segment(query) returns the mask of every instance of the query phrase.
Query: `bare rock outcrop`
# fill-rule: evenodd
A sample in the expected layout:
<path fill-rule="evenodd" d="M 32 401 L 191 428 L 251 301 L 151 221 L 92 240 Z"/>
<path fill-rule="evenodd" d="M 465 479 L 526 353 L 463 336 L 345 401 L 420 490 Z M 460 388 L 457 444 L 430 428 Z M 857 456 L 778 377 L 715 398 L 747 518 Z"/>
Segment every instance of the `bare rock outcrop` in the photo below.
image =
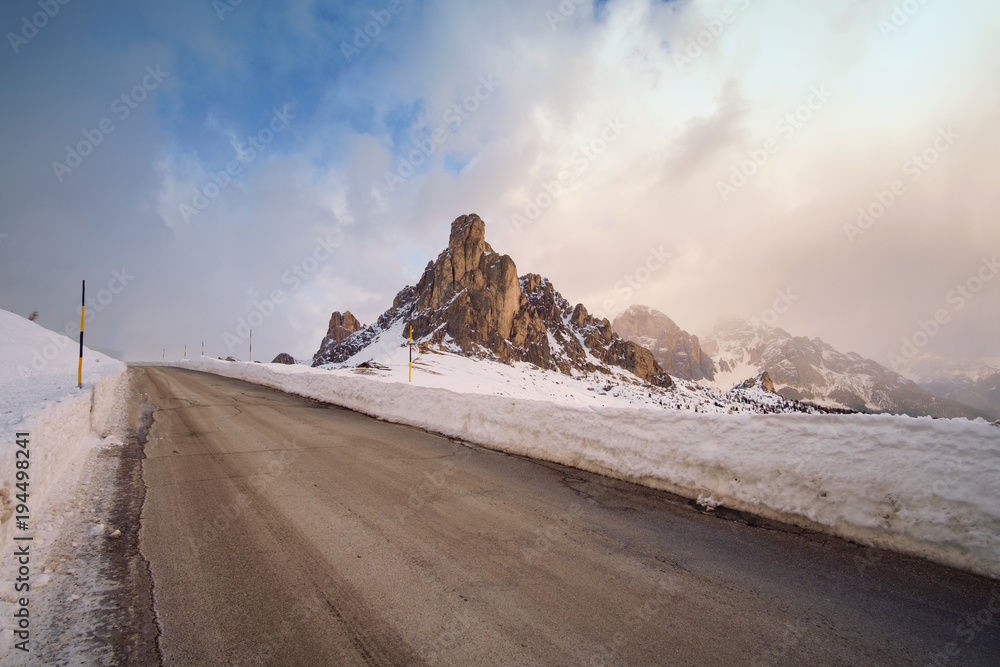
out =
<path fill-rule="evenodd" d="M 493 250 L 485 238 L 485 223 L 475 214 L 461 216 L 452 223 L 448 246 L 435 261 L 429 263 L 415 286 L 404 287 L 396 296 L 391 307 L 374 324 L 355 332 L 335 344 L 329 332 L 315 356 L 313 366 L 341 362 L 376 344 L 391 346 L 401 344 L 400 333 L 412 329 L 414 341 L 474 357 L 491 358 L 506 362 L 525 362 L 566 373 L 608 370 L 608 366 L 618 366 L 657 386 L 670 387 L 673 383 L 650 351 L 615 334 L 607 319 L 595 320 L 581 303 L 572 307 L 545 278 L 532 273 L 518 278 L 514 260 Z M 391 331 L 396 339 L 388 340 Z"/>
<path fill-rule="evenodd" d="M 612 325 L 614 331 L 627 340 L 632 341 L 649 349 L 665 371 L 676 377 L 696 381 L 704 379 L 713 380 L 716 370 L 715 364 L 710 356 L 703 351 L 698 337 L 683 330 L 670 318 L 660 311 L 639 305 L 634 305 L 615 318 Z"/>

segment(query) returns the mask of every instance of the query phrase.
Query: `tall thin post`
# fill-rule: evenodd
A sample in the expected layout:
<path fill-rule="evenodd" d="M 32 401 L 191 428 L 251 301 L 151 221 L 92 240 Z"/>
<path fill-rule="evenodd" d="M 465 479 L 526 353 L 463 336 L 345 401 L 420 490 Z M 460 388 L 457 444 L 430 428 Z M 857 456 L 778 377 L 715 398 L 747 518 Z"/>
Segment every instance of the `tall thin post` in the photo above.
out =
<path fill-rule="evenodd" d="M 85 280 L 82 280 L 82 287 L 81 311 L 80 332 L 79 356 L 78 367 L 78 388 L 82 388 L 82 371 L 84 344 L 85 308 Z"/>
<path fill-rule="evenodd" d="M 252 329 L 250 329 L 249 344 L 249 355 L 248 359 L 251 363 L 252 361 Z"/>
<path fill-rule="evenodd" d="M 412 383 L 412 325 L 411 323 L 409 334 L 409 372 L 408 381 Z"/>

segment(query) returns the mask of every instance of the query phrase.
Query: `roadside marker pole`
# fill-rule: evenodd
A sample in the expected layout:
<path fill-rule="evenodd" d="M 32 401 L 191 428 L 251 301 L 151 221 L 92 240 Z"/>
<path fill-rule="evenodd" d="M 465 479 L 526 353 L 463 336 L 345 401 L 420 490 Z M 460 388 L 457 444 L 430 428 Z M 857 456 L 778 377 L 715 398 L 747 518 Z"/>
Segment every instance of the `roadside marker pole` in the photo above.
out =
<path fill-rule="evenodd" d="M 249 342 L 249 354 L 248 361 L 252 362 L 252 329 L 250 329 Z"/>
<path fill-rule="evenodd" d="M 187 358 L 186 355 L 186 351 L 187 347 L 185 343 L 184 350 L 184 360 L 188 359 Z"/>
<path fill-rule="evenodd" d="M 205 356 L 205 350 L 204 343 L 202 340 L 201 347 L 201 356 Z"/>
<path fill-rule="evenodd" d="M 84 343 L 84 335 L 85 313 L 86 306 L 85 303 L 85 280 L 82 280 L 82 287 L 81 311 L 80 334 L 79 356 L 78 367 L 78 388 L 82 388 L 82 370 Z"/>
<path fill-rule="evenodd" d="M 412 383 L 412 325 L 410 325 L 409 340 L 409 377 L 408 381 Z"/>

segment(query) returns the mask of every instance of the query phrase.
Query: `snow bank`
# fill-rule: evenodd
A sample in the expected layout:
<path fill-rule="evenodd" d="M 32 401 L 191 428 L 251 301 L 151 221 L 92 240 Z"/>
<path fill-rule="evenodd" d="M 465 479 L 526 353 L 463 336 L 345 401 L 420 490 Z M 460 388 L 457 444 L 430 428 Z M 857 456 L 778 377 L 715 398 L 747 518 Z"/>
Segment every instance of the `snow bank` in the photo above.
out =
<path fill-rule="evenodd" d="M 121 437 L 126 410 L 126 367 L 123 363 L 89 349 L 85 350 L 83 389 L 76 384 L 79 343 L 6 311 L 0 311 L 0 487 L 0 547 L 5 555 L 13 552 L 15 489 L 16 433 L 29 432 L 29 507 L 31 511 L 28 534 L 34 535 L 34 550 L 40 553 L 55 527 L 47 510 L 53 491 L 65 485 L 67 471 L 82 458 L 82 454 L 113 434 Z M 11 558 L 4 558 L 0 581 L 0 599 L 9 594 Z"/>
<path fill-rule="evenodd" d="M 746 415 L 700 414 L 677 410 L 579 405 L 417 386 L 298 366 L 225 362 L 204 358 L 175 365 L 243 380 L 332 403 L 390 421 L 409 424 L 512 453 L 552 461 L 665 490 L 711 505 L 717 504 L 1000 578 L 1000 429 L 982 422 L 873 415 Z"/>

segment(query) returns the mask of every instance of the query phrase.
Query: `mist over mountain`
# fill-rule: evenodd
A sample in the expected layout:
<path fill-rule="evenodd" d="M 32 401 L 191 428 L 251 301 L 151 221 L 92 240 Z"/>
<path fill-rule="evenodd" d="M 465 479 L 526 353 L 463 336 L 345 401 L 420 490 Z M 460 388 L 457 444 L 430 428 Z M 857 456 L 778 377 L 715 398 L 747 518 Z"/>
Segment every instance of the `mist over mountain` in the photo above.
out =
<path fill-rule="evenodd" d="M 749 322 L 741 318 L 719 320 L 712 333 L 703 337 L 703 347 L 718 364 L 716 382 L 720 387 L 760 370 L 768 371 L 778 393 L 788 398 L 868 412 L 885 412 L 921 416 L 977 418 L 989 416 L 981 411 L 948 399 L 937 397 L 908 379 L 877 362 L 852 352 L 844 354 L 820 339 L 793 335 L 779 328 Z"/>
<path fill-rule="evenodd" d="M 1000 365 L 989 362 L 953 359 L 925 354 L 912 359 L 900 369 L 903 374 L 934 395 L 957 401 L 988 413 L 991 418 L 1000 418 Z"/>
<path fill-rule="evenodd" d="M 641 345 L 652 351 L 658 363 L 671 375 L 690 380 L 713 380 L 716 371 L 715 364 L 708 354 L 703 353 L 699 338 L 683 330 L 663 312 L 640 305 L 633 305 L 614 318 L 611 328 L 624 338 Z"/>

